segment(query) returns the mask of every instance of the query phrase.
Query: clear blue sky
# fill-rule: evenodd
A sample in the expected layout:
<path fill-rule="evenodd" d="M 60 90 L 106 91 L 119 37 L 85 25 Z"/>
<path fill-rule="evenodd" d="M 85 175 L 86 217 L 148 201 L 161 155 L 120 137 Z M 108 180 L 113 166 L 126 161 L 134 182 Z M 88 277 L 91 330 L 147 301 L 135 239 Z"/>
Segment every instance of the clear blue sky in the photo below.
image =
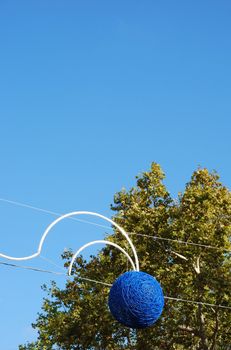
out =
<path fill-rule="evenodd" d="M 231 187 L 230 147 L 231 111 L 231 2 L 223 0 L 188 1 L 88 0 L 9 0 L 0 2 L 0 185 L 0 197 L 23 202 L 62 213 L 72 210 L 93 210 L 109 216 L 114 193 L 124 187 L 128 188 L 134 184 L 135 175 L 148 169 L 152 161 L 160 163 L 166 174 L 166 184 L 174 197 L 183 188 L 198 164 L 218 171 L 224 184 Z M 40 308 L 43 295 L 39 285 L 49 281 L 51 277 L 44 274 L 2 267 L 0 300 L 1 314 L 0 349 L 15 350 L 17 345 L 36 337 L 30 326 Z M 40 237 L 46 226 L 53 220 L 52 216 L 0 202 L 0 251 L 13 255 L 26 255 L 35 252 Z M 105 230 L 73 222 L 64 222 L 48 237 L 43 254 L 61 266 L 60 254 L 64 247 L 76 248 L 90 240 L 103 238 Z M 56 269 L 47 262 L 39 259 L 28 263 L 32 266 Z M 60 286 L 64 284 L 65 277 L 54 277 Z"/>

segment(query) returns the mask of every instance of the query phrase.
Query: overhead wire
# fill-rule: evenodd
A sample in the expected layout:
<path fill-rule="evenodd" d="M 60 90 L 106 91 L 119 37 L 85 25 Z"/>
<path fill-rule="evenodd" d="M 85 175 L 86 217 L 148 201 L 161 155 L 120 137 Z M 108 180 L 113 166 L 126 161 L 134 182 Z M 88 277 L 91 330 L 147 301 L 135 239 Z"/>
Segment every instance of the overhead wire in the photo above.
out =
<path fill-rule="evenodd" d="M 190 245 L 198 247 L 206 248 L 210 249 L 221 250 L 225 252 L 231 252 L 231 251 L 223 249 L 224 248 L 209 245 L 201 244 L 188 241 L 184 241 L 180 240 L 167 238 L 163 237 L 156 236 L 144 234 L 135 233 L 131 232 L 127 232 L 132 235 L 142 236 L 147 238 L 151 238 L 153 239 L 167 241 L 182 244 L 186 245 Z"/>
<path fill-rule="evenodd" d="M 51 264 L 59 269 L 63 271 L 65 271 L 65 269 L 59 265 L 57 264 L 52 260 L 40 254 L 39 257 L 41 259 Z"/>
<path fill-rule="evenodd" d="M 136 233 L 134 232 L 128 232 L 129 234 L 134 235 L 141 236 L 154 239 L 168 241 L 176 243 L 195 246 L 204 248 L 217 249 L 221 249 L 220 247 L 219 247 L 191 242 L 168 238 L 150 235 Z M 0 198 L 0 201 L 4 202 L 18 206 L 27 208 L 41 212 L 56 216 L 63 215 L 60 213 L 56 212 L 42 208 L 37 207 L 26 203 L 15 201 L 3 198 Z M 13 264 L 12 263 L 0 262 L 0 264 L 6 266 L 15 268 L 19 268 L 33 271 L 38 272 L 47 273 L 57 275 L 66 275 L 66 273 L 31 267 L 29 266 Z M 165 299 L 170 300 L 181 302 L 190 303 L 212 307 L 227 309 L 231 310 L 231 307 L 223 305 L 218 304 L 214 304 L 192 300 L 180 298 L 172 297 L 165 296 Z M 100 227 L 107 229 L 113 230 L 112 227 L 95 223 L 96 222 L 69 217 L 68 219 L 74 220 L 80 222 Z M 111 288 L 112 284 L 83 277 L 77 276 L 77 279 L 100 284 L 101 284 Z M 59 266 L 49 259 L 43 256 L 39 256 L 43 259 L 51 263 L 55 266 L 64 270 L 64 269 Z M 223 251 L 230 252 L 226 250 L 222 249 Z"/>
<path fill-rule="evenodd" d="M 231 251 L 230 250 L 226 250 L 220 247 L 198 243 L 193 242 L 174 239 L 152 235 L 142 234 L 134 232 L 126 232 L 131 235 L 141 236 L 154 239 L 159 240 L 167 241 L 180 244 L 189 245 L 204 248 L 210 249 L 221 250 L 225 252 L 231 253 Z M 29 204 L 17 201 L 7 199 L 3 198 L 0 198 L 0 201 L 4 202 L 18 206 L 27 208 L 52 215 L 57 216 L 63 215 L 63 214 L 42 208 L 34 206 L 33 206 Z M 96 226 L 111 230 L 113 230 L 113 228 L 112 227 L 100 224 L 87 220 L 80 219 L 72 217 L 67 218 L 67 219 L 76 221 Z"/>
<path fill-rule="evenodd" d="M 224 309 L 231 310 L 231 307 L 220 304 L 215 304 L 198 301 L 174 297 L 165 296 L 163 297 L 167 300 L 171 300 L 186 303 L 190 303 L 194 304 L 207 306 L 209 307 L 220 308 Z M 47 273 L 57 275 L 64 275 L 66 276 L 67 274 L 63 272 L 59 272 L 48 270 L 41 269 L 23 265 L 14 264 L 10 263 L 0 262 L 1 265 L 4 265 L 9 267 L 18 268 L 29 270 L 37 272 Z M 108 287 L 110 287 L 113 285 L 108 283 L 89 278 L 78 276 L 73 276 L 79 280 L 81 280 L 93 283 L 104 285 Z"/>
<path fill-rule="evenodd" d="M 7 199 L 3 198 L 0 198 L 0 201 L 18 206 L 30 209 L 48 214 L 53 215 L 58 217 L 59 216 L 63 215 L 63 213 L 61 213 L 45 209 L 25 203 Z M 113 230 L 112 229 L 112 227 L 111 227 L 93 222 L 87 220 L 75 218 L 76 217 L 70 217 L 67 219 L 77 221 L 83 223 L 85 223 L 100 227 Z"/>
<path fill-rule="evenodd" d="M 15 264 L 12 263 L 0 262 L 0 264 L 6 266 L 15 268 L 19 268 L 33 271 L 47 273 L 58 275 L 67 275 L 63 272 L 58 272 L 44 269 L 36 268 L 28 266 Z"/>

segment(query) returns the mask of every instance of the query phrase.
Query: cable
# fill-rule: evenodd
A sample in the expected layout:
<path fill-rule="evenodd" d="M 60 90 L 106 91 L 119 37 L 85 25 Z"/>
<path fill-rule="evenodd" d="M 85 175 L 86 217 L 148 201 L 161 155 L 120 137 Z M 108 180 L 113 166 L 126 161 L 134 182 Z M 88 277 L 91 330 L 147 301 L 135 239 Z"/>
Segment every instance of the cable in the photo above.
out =
<path fill-rule="evenodd" d="M 198 247 L 206 248 L 210 249 L 221 250 L 225 252 L 231 253 L 231 251 L 229 250 L 225 250 L 222 248 L 209 245 L 202 244 L 191 242 L 174 239 L 166 238 L 162 237 L 143 234 L 139 234 L 134 232 L 127 232 L 128 234 L 146 237 L 147 238 L 151 238 L 159 240 L 169 241 L 172 242 L 186 245 L 190 245 Z M 53 215 L 58 216 L 63 215 L 60 213 L 56 212 L 37 207 L 21 202 L 10 200 L 4 198 L 0 198 L 0 201 L 19 206 L 42 212 Z M 99 224 L 86 220 L 79 219 L 71 217 L 67 218 L 69 219 L 96 226 L 104 228 L 111 230 L 113 230 L 113 228 L 109 226 Z"/>
<path fill-rule="evenodd" d="M 29 267 L 31 266 L 19 265 L 10 263 L 0 262 L 0 264 L 6 266 L 15 268 L 19 268 L 33 271 L 38 272 L 53 274 L 58 275 L 63 275 L 67 276 L 67 273 L 62 272 L 58 272 L 49 270 L 44 270 L 44 269 Z M 113 285 L 111 284 L 100 281 L 83 277 L 81 277 L 77 276 L 77 279 L 83 280 L 100 284 L 111 287 Z"/>
<path fill-rule="evenodd" d="M 49 262 L 49 263 L 63 271 L 65 271 L 65 269 L 57 264 L 52 260 L 47 258 L 44 256 L 40 254 L 39 258 L 47 262 Z"/>
<path fill-rule="evenodd" d="M 218 304 L 214 304 L 203 302 L 191 300 L 179 298 L 169 297 L 166 296 L 165 299 L 181 302 L 193 303 L 194 304 L 207 306 L 212 307 L 222 308 L 225 309 L 230 309 L 231 311 L 231 307 L 226 306 L 224 305 Z"/>
<path fill-rule="evenodd" d="M 37 268 L 29 267 L 31 266 L 18 265 L 10 263 L 0 262 L 1 265 L 3 265 L 11 267 L 25 269 L 34 271 L 39 272 L 48 273 L 58 275 L 66 275 L 66 273 L 53 271 L 47 270 Z"/>
<path fill-rule="evenodd" d="M 231 251 L 227 250 L 225 250 L 222 248 L 209 245 L 202 244 L 185 241 L 173 239 L 161 237 L 149 235 L 144 234 L 140 234 L 131 232 L 128 232 L 129 234 L 134 235 L 141 236 L 149 238 L 153 238 L 154 239 L 168 241 L 177 243 L 182 244 L 195 246 L 200 247 L 213 249 L 217 250 L 221 250 L 225 252 L 229 252 L 230 253 Z"/>
<path fill-rule="evenodd" d="M 63 213 L 56 212 L 49 210 L 37 207 L 26 203 L 10 200 L 4 198 L 0 198 L 0 201 L 4 202 L 18 206 L 28 208 L 37 211 L 53 215 L 58 217 L 63 215 Z M 69 217 L 68 219 L 76 221 L 83 223 L 85 223 L 100 227 L 113 230 L 113 228 L 108 226 L 95 223 L 87 220 L 74 218 L 75 217 Z"/>
<path fill-rule="evenodd" d="M 210 307 L 219 308 L 231 310 L 231 307 L 219 304 L 214 304 L 203 302 L 192 300 L 179 298 L 166 296 L 164 298 L 168 300 L 173 300 L 173 301 L 189 303 L 200 305 L 202 305 Z M 12 264 L 10 263 L 0 262 L 1 265 L 4 265 L 10 267 L 25 269 L 34 271 L 39 272 L 52 274 L 59 275 L 67 275 L 66 273 L 53 271 L 40 269 L 38 268 L 34 268 L 27 266 Z M 110 287 L 113 285 L 108 283 L 88 278 L 77 276 L 73 276 L 77 279 L 98 284 L 104 285 L 108 287 Z"/>

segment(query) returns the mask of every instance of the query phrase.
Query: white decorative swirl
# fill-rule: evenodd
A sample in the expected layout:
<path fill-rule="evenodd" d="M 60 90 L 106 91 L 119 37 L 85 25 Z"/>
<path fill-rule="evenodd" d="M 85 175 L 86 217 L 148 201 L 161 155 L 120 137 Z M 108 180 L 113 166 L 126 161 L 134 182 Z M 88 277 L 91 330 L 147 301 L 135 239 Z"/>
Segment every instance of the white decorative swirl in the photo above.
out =
<path fill-rule="evenodd" d="M 117 228 L 120 232 L 127 240 L 133 252 L 135 260 L 135 264 L 129 255 L 125 251 L 125 250 L 116 244 L 108 241 L 94 241 L 87 244 L 80 248 L 73 257 L 69 269 L 69 274 L 71 273 L 72 267 L 74 260 L 79 253 L 81 251 L 90 245 L 101 242 L 112 245 L 117 248 L 121 251 L 127 256 L 131 263 L 133 267 L 136 271 L 139 271 L 139 262 L 136 250 L 131 240 L 125 230 L 112 220 L 100 214 L 94 212 L 82 211 L 75 211 L 63 215 L 58 218 L 51 223 L 46 229 L 43 234 L 40 241 L 37 252 L 31 255 L 22 257 L 14 257 L 0 253 L 0 257 L 2 257 L 11 260 L 15 260 L 20 261 L 25 260 L 29 260 L 39 256 L 41 253 L 45 239 L 52 228 L 58 223 L 66 218 L 79 215 L 89 215 L 98 217 L 103 219 L 110 223 Z"/>
<path fill-rule="evenodd" d="M 69 266 L 68 273 L 70 275 L 71 275 L 72 267 L 74 262 L 77 257 L 83 250 L 92 245 L 97 244 L 105 244 L 113 246 L 120 250 L 126 256 L 130 262 L 134 270 L 136 271 L 136 267 L 133 261 L 127 252 L 121 247 L 115 243 L 105 240 L 95 240 L 97 241 L 92 241 L 84 245 L 80 248 L 78 250 L 73 256 L 71 262 Z"/>

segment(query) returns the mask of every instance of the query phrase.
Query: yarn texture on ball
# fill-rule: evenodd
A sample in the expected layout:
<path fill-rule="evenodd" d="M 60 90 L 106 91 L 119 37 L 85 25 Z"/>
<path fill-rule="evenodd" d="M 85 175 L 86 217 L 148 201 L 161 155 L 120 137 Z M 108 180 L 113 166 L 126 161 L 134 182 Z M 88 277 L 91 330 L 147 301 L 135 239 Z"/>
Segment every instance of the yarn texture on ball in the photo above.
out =
<path fill-rule="evenodd" d="M 132 328 L 145 328 L 150 326 L 157 321 L 161 314 L 164 306 L 164 298 L 162 288 L 157 280 L 149 274 L 142 272 L 134 271 L 130 271 L 121 275 L 113 284 L 110 291 L 108 304 L 111 312 L 115 319 L 125 326 Z"/>

